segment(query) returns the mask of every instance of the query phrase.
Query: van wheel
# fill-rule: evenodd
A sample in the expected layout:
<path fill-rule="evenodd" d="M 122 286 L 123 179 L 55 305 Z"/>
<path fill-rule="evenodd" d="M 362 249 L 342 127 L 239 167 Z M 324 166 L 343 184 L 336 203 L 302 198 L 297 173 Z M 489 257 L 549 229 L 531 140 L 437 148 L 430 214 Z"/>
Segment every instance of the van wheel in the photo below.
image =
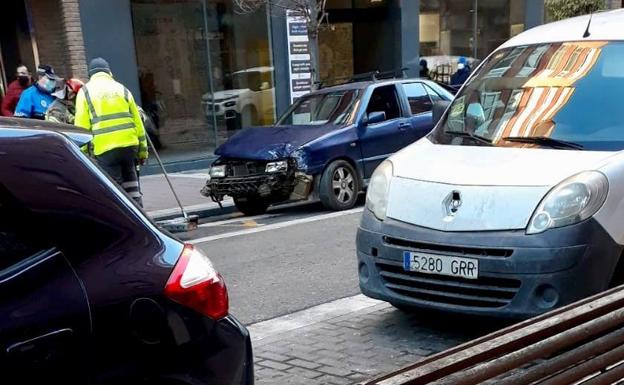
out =
<path fill-rule="evenodd" d="M 356 171 L 349 163 L 343 160 L 338 160 L 331 163 L 322 174 L 319 189 L 319 196 L 323 205 L 329 209 L 338 211 L 352 208 L 356 203 L 358 194 L 360 190 L 359 181 Z"/>
<path fill-rule="evenodd" d="M 270 205 L 269 201 L 265 199 L 258 197 L 238 197 L 234 198 L 234 202 L 237 209 L 245 215 L 248 216 L 259 215 L 265 213 Z"/>

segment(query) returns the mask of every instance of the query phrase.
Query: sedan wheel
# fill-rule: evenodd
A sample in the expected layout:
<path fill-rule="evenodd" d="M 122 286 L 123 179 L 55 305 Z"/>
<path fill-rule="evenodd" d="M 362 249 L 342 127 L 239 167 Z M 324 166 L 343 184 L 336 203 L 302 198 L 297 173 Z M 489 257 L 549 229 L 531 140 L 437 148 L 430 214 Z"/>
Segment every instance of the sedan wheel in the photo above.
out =
<path fill-rule="evenodd" d="M 355 183 L 354 178 L 350 171 L 344 167 L 338 167 L 335 171 L 332 180 L 332 185 L 333 191 L 337 201 L 343 204 L 347 203 L 352 200 L 355 194 Z"/>
<path fill-rule="evenodd" d="M 321 201 L 325 207 L 334 210 L 344 210 L 352 208 L 355 204 L 360 190 L 360 183 L 354 167 L 346 161 L 342 160 L 337 160 L 328 165 L 321 177 L 319 193 Z"/>

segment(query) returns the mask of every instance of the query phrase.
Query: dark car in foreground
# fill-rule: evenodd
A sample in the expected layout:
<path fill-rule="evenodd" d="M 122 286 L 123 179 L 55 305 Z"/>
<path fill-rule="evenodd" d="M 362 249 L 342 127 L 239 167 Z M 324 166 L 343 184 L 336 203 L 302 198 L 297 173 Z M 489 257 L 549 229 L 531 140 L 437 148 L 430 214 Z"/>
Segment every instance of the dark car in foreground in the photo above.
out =
<path fill-rule="evenodd" d="M 432 128 L 432 103 L 439 100 L 451 101 L 454 96 L 435 82 L 421 79 L 359 81 L 321 89 L 298 99 L 275 125 L 266 127 L 251 127 L 238 132 L 214 152 L 219 156 L 210 170 L 210 178 L 201 193 L 219 203 L 225 196 L 231 196 L 240 211 L 248 215 L 261 214 L 273 203 L 318 198 L 327 207 L 334 210 L 344 210 L 354 206 L 358 195 L 365 187 L 375 168 L 390 155 L 426 135 Z"/>
<path fill-rule="evenodd" d="M 228 311 L 228 295 L 223 279 L 200 250 L 184 244 L 157 228 L 133 202 L 78 149 L 90 140 L 90 136 L 65 126 L 55 126 L 42 122 L 1 118 L 0 126 L 0 382 L 10 384 L 220 384 L 253 384 L 252 350 L 248 332 Z"/>

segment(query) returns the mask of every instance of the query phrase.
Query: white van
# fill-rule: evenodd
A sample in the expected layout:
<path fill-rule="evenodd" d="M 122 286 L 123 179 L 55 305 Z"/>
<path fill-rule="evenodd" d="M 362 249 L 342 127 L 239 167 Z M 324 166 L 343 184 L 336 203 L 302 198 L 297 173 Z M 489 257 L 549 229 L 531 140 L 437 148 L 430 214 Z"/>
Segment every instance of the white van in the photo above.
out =
<path fill-rule="evenodd" d="M 624 283 L 624 74 L 624 9 L 565 20 L 531 29 L 509 40 L 484 60 L 443 114 L 432 133 L 386 160 L 375 172 L 369 184 L 366 206 L 357 237 L 360 286 L 364 294 L 403 307 L 420 307 L 506 317 L 528 317 Z"/>

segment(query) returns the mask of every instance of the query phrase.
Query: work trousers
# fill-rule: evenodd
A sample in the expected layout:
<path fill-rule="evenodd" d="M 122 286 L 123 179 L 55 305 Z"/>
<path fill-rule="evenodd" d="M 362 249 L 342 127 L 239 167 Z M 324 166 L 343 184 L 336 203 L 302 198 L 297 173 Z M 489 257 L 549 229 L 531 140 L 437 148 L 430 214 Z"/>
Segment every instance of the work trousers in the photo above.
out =
<path fill-rule="evenodd" d="M 102 169 L 107 172 L 110 177 L 117 182 L 128 195 L 137 202 L 138 205 L 142 207 L 142 195 L 140 189 L 139 180 L 136 168 L 136 162 L 138 158 L 138 147 L 124 147 L 122 148 L 117 148 L 96 156 L 96 160 Z"/>

